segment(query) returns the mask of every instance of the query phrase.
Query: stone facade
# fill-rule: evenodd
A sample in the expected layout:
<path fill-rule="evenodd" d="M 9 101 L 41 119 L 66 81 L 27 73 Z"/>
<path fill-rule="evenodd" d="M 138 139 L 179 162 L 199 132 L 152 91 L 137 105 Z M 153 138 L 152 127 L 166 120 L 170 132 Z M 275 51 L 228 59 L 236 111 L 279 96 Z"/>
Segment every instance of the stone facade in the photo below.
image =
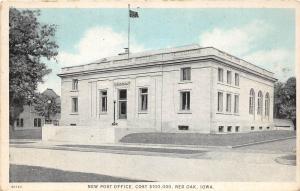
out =
<path fill-rule="evenodd" d="M 115 106 L 115 118 L 119 128 L 146 129 L 164 132 L 190 132 L 213 133 L 243 132 L 273 129 L 273 91 L 275 79 L 273 73 L 221 51 L 212 47 L 203 48 L 196 45 L 188 46 L 131 54 L 129 60 L 126 54 L 102 59 L 90 64 L 63 68 L 60 74 L 61 80 L 61 119 L 60 124 L 66 126 L 86 126 L 102 128 L 112 127 Z M 249 99 L 251 88 L 254 93 L 254 114 L 249 114 Z M 262 97 L 261 107 L 258 108 L 258 94 L 260 90 Z M 223 83 L 219 78 L 219 69 L 223 69 Z M 231 84 L 227 82 L 227 72 L 230 77 Z M 124 92 L 119 90 L 126 90 L 127 97 L 122 96 Z M 268 92 L 269 98 L 267 103 L 265 98 Z M 142 96 L 142 91 L 146 93 L 146 98 Z M 238 78 L 238 84 L 235 84 L 235 78 Z M 223 94 L 222 99 L 218 92 Z M 265 106 L 269 108 L 267 113 Z M 230 98 L 226 97 L 228 93 Z"/>

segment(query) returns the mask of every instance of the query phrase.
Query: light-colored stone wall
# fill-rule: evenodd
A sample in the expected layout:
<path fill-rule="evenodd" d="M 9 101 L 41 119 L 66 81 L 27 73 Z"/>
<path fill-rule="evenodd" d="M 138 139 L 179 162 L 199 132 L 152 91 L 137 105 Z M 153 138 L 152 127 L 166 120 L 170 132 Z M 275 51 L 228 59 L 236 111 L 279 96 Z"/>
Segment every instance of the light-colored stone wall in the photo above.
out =
<path fill-rule="evenodd" d="M 104 128 L 112 126 L 113 118 L 114 100 L 116 100 L 116 121 L 118 124 L 117 128 L 146 128 L 164 132 L 189 132 L 218 133 L 218 126 L 224 126 L 224 133 L 227 133 L 227 127 L 232 125 L 232 132 L 234 132 L 236 126 L 239 126 L 239 132 L 248 132 L 253 125 L 257 131 L 261 125 L 263 131 L 268 127 L 273 129 L 273 93 L 274 79 L 269 72 L 249 65 L 249 71 L 237 64 L 220 58 L 208 58 L 189 60 L 174 60 L 174 62 L 163 63 L 158 61 L 151 65 L 148 63 L 143 66 L 138 66 L 134 67 L 132 62 L 130 68 L 122 68 L 109 71 L 105 70 L 96 72 L 92 71 L 88 74 L 76 73 L 64 74 L 62 77 L 62 95 L 61 99 L 62 109 L 61 125 L 68 125 L 75 124 L 78 126 L 87 126 Z M 127 119 L 118 119 L 118 89 L 127 89 Z M 148 112 L 139 112 L 139 88 L 148 86 Z M 186 112 L 180 111 L 180 92 L 185 90 L 190 91 L 191 98 L 190 111 Z M 107 90 L 108 96 L 108 109 L 107 113 L 100 113 L 100 101 L 99 90 Z M 191 67 L 191 81 L 185 82 L 181 82 L 180 77 L 180 70 L 184 67 Z M 255 111 L 254 115 L 249 115 L 249 92 L 252 87 L 255 92 Z M 263 94 L 263 109 L 261 117 L 257 115 L 257 94 L 260 89 Z M 265 117 L 265 96 L 268 91 L 270 98 L 270 113 L 269 117 Z M 78 97 L 78 113 L 71 113 L 71 97 Z M 218 99 L 218 91 L 223 92 L 223 112 L 217 112 Z M 232 94 L 231 103 L 231 112 L 225 112 L 226 106 L 226 93 Z M 234 95 L 239 95 L 239 112 L 234 114 Z M 218 82 L 218 67 L 222 67 L 224 71 L 224 83 Z M 226 70 L 232 71 L 232 85 L 226 84 Z M 78 91 L 72 91 L 72 79 L 79 79 Z M 239 86 L 235 86 L 234 81 L 235 72 L 239 74 Z M 189 126 L 189 131 L 178 130 L 179 125 Z M 106 67 L 102 64 L 102 68 L 108 69 L 113 66 L 112 63 Z M 236 58 L 232 57 L 227 59 L 232 59 L 241 64 Z M 264 76 L 265 74 L 258 72 L 264 72 L 270 76 Z"/>
<path fill-rule="evenodd" d="M 211 75 L 211 70 L 209 62 L 201 62 L 196 63 L 192 63 L 170 66 L 164 68 L 163 79 L 163 94 L 162 99 L 163 105 L 162 109 L 163 109 L 162 115 L 163 131 L 166 132 L 171 132 L 178 131 L 178 126 L 180 125 L 189 126 L 189 132 L 202 132 L 209 133 L 210 129 L 210 97 L 211 81 L 210 82 Z M 190 111 L 184 112 L 180 110 L 180 91 L 190 91 Z M 185 67 L 191 67 L 191 81 L 187 82 L 180 82 L 180 70 Z"/>
<path fill-rule="evenodd" d="M 193 63 L 181 65 L 173 65 L 160 68 L 146 68 L 137 70 L 125 71 L 87 76 L 77 76 L 72 77 L 79 80 L 78 87 L 78 91 L 72 91 L 72 78 L 64 78 L 62 80 L 62 114 L 61 125 L 68 125 L 74 124 L 79 125 L 87 125 L 99 127 L 105 127 L 110 126 L 113 121 L 113 101 L 118 100 L 117 95 L 118 89 L 127 89 L 127 119 L 118 119 L 118 103 L 116 103 L 116 119 L 119 127 L 144 128 L 154 128 L 158 131 L 171 132 L 177 132 L 179 125 L 188 125 L 190 131 L 210 132 L 210 95 L 211 83 L 210 79 L 211 71 L 211 67 L 209 62 Z M 188 112 L 180 112 L 180 91 L 188 89 L 191 93 L 191 110 Z M 148 87 L 148 112 L 139 112 L 138 104 L 139 100 L 139 88 Z M 108 109 L 107 113 L 100 113 L 100 101 L 99 90 L 107 90 L 108 94 Z M 180 82 L 180 71 L 182 67 L 191 67 L 191 82 Z M 79 112 L 75 114 L 71 112 L 71 97 L 78 97 Z M 122 82 L 130 83 L 127 85 L 120 85 L 116 86 L 113 84 Z"/>
<path fill-rule="evenodd" d="M 105 73 L 88 76 L 75 76 L 74 79 L 79 79 L 78 87 L 78 91 L 72 91 L 72 78 L 68 78 L 62 79 L 62 107 L 62 116 L 61 125 L 68 125 L 72 124 L 81 125 L 88 125 L 98 127 L 110 127 L 113 121 L 114 99 L 116 103 L 115 107 L 116 111 L 116 122 L 118 123 L 118 127 L 125 127 L 129 126 L 133 128 L 137 127 L 144 128 L 153 128 L 155 127 L 160 128 L 160 107 L 161 102 L 160 85 L 161 73 L 159 69 L 147 68 L 149 69 L 143 69 L 128 71 L 122 71 L 111 73 Z M 127 119 L 118 119 L 118 89 L 127 89 Z M 139 88 L 148 87 L 148 112 L 139 112 L 138 104 L 139 96 Z M 100 111 L 100 90 L 106 90 L 108 99 L 107 112 L 105 113 Z M 78 113 L 71 113 L 71 97 L 78 97 L 78 102 L 79 109 Z M 127 83 L 124 85 L 119 83 Z M 118 83 L 121 85 L 114 85 Z"/>
<path fill-rule="evenodd" d="M 214 65 L 215 81 L 214 93 L 212 98 L 214 102 L 213 113 L 213 119 L 212 123 L 214 124 L 211 130 L 214 133 L 218 132 L 218 126 L 224 126 L 224 131 L 227 132 L 227 127 L 232 125 L 232 132 L 235 132 L 235 127 L 239 125 L 239 131 L 244 132 L 253 131 L 250 126 L 254 126 L 254 130 L 260 130 L 259 127 L 261 126 L 263 130 L 268 130 L 273 129 L 273 99 L 274 99 L 273 95 L 274 83 L 269 81 L 253 75 L 249 73 L 242 72 L 237 69 L 228 66 L 217 64 Z M 249 114 L 249 97 L 251 88 L 253 88 L 255 92 L 255 109 L 254 114 Z M 263 108 L 261 116 L 257 114 L 257 110 L 258 94 L 259 91 L 262 91 L 263 97 Z M 218 100 L 218 92 L 223 92 L 223 112 L 217 112 Z M 269 93 L 270 101 L 270 107 L 269 116 L 265 116 L 265 97 L 267 92 Z M 226 94 L 229 93 L 232 95 L 231 102 L 231 112 L 226 112 Z M 234 113 L 234 95 L 239 95 L 239 113 Z M 224 72 L 224 83 L 218 82 L 218 69 L 219 67 L 223 68 Z M 227 70 L 232 71 L 232 84 L 228 85 L 226 81 L 227 77 Z M 239 74 L 239 86 L 235 86 L 234 81 L 234 76 L 235 72 Z"/>

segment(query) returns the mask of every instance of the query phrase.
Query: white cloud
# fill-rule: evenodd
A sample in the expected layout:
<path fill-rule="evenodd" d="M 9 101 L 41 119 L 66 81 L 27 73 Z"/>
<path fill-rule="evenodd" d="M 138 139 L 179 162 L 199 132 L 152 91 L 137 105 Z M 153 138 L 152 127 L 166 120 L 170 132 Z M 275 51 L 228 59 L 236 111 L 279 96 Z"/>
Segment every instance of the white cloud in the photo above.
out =
<path fill-rule="evenodd" d="M 276 78 L 277 78 L 283 82 L 287 80 L 290 77 L 295 75 L 294 72 L 295 69 L 293 64 L 294 60 L 292 57 L 293 54 L 291 54 L 292 51 L 280 48 L 276 49 L 266 50 L 257 51 L 245 56 L 245 60 L 267 69 L 268 69 L 274 73 Z"/>
<path fill-rule="evenodd" d="M 207 31 L 199 35 L 200 46 L 212 46 L 219 49 L 239 57 L 261 67 L 272 71 L 279 80 L 284 81 L 289 77 L 294 76 L 294 60 L 291 53 L 292 51 L 287 49 L 275 47 L 271 49 L 262 49 L 257 45 L 262 41 L 264 41 L 264 38 L 269 38 L 272 34 L 272 28 L 267 24 L 261 21 L 254 21 L 240 27 L 236 27 L 227 29 L 221 28 L 215 28 L 210 31 Z"/>
<path fill-rule="evenodd" d="M 75 47 L 77 51 L 76 53 L 72 53 L 64 51 L 59 53 L 58 59 L 59 63 L 63 66 L 70 66 L 82 64 L 86 64 L 104 57 L 112 56 L 116 55 L 121 52 L 124 52 L 124 48 L 127 47 L 127 34 L 123 33 L 118 33 L 114 31 L 109 27 L 93 27 L 86 31 L 83 37 Z M 144 50 L 143 46 L 136 43 L 133 38 L 131 41 L 131 52 L 136 52 Z"/>
<path fill-rule="evenodd" d="M 254 21 L 252 22 L 240 27 L 228 28 L 230 29 L 215 28 L 209 31 L 202 33 L 199 37 L 201 46 L 211 46 L 239 56 L 244 54 L 251 50 L 254 46 L 257 41 L 264 37 L 269 29 L 269 26 L 261 21 Z"/>
<path fill-rule="evenodd" d="M 109 27 L 93 27 L 86 31 L 84 35 L 74 47 L 76 49 L 75 53 L 64 51 L 59 52 L 57 59 L 59 65 L 55 65 L 57 64 L 48 62 L 48 66 L 53 69 L 52 73 L 44 77 L 44 83 L 40 83 L 38 86 L 38 91 L 41 92 L 48 88 L 52 88 L 59 96 L 61 92 L 60 85 L 60 79 L 57 75 L 57 73 L 60 73 L 60 67 L 79 65 L 80 64 L 87 64 L 91 62 L 105 57 L 117 55 L 119 53 L 124 52 L 124 48 L 128 46 L 127 43 L 127 33 L 119 33 L 113 30 Z M 131 52 L 139 52 L 144 50 L 143 46 L 136 43 L 133 37 L 131 41 Z"/>

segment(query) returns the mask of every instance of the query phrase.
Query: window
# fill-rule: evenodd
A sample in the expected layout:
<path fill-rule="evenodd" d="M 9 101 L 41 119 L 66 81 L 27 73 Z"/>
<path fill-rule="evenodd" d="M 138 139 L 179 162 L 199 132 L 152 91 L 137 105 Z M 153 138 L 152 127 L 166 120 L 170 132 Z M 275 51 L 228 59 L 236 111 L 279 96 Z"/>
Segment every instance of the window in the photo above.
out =
<path fill-rule="evenodd" d="M 179 109 L 184 110 L 190 110 L 190 92 L 188 91 L 184 91 L 180 93 L 181 97 L 181 108 Z"/>
<path fill-rule="evenodd" d="M 72 82 L 72 90 L 78 90 L 78 79 L 73 79 Z"/>
<path fill-rule="evenodd" d="M 235 86 L 239 86 L 239 74 L 237 73 L 235 73 Z"/>
<path fill-rule="evenodd" d="M 71 122 L 70 126 L 78 126 L 76 124 L 72 123 Z"/>
<path fill-rule="evenodd" d="M 20 125 L 20 119 L 16 119 L 16 126 L 19 127 Z"/>
<path fill-rule="evenodd" d="M 271 128 L 269 126 L 265 128 L 268 130 Z"/>
<path fill-rule="evenodd" d="M 239 113 L 239 95 L 235 95 L 234 98 L 234 113 Z"/>
<path fill-rule="evenodd" d="M 222 112 L 223 110 L 223 93 L 222 92 L 218 92 L 218 112 Z"/>
<path fill-rule="evenodd" d="M 232 128 L 232 126 L 227 126 L 227 132 L 231 132 Z"/>
<path fill-rule="evenodd" d="M 262 130 L 263 129 L 262 126 L 259 126 L 259 130 Z"/>
<path fill-rule="evenodd" d="M 37 127 L 37 118 L 34 118 L 34 127 Z"/>
<path fill-rule="evenodd" d="M 235 128 L 235 132 L 239 132 L 239 126 L 236 126 Z"/>
<path fill-rule="evenodd" d="M 231 112 L 231 94 L 227 94 L 226 97 L 226 112 Z"/>
<path fill-rule="evenodd" d="M 189 126 L 187 126 L 179 125 L 178 128 L 180 130 L 188 130 L 189 128 Z"/>
<path fill-rule="evenodd" d="M 39 118 L 34 118 L 34 127 L 41 127 L 41 119 Z"/>
<path fill-rule="evenodd" d="M 77 97 L 73 97 L 72 100 L 72 111 L 73 113 L 77 113 L 78 111 L 78 98 Z"/>
<path fill-rule="evenodd" d="M 191 68 L 189 67 L 185 67 L 187 68 L 181 68 L 181 81 L 190 81 L 191 79 Z"/>
<path fill-rule="evenodd" d="M 24 126 L 23 122 L 23 118 L 18 118 L 16 121 L 16 126 L 19 127 L 23 127 Z"/>
<path fill-rule="evenodd" d="M 21 118 L 20 121 L 20 127 L 23 127 L 24 126 L 23 122 L 23 118 Z"/>
<path fill-rule="evenodd" d="M 218 68 L 218 80 L 219 82 L 223 82 L 223 69 L 222 68 Z"/>
<path fill-rule="evenodd" d="M 148 109 L 148 88 L 140 88 L 139 91 L 140 96 L 138 97 L 140 97 L 139 100 L 139 110 L 142 111 L 147 111 Z"/>
<path fill-rule="evenodd" d="M 249 101 L 249 114 L 254 114 L 255 100 L 254 102 L 255 98 L 255 93 L 253 89 L 250 90 Z"/>
<path fill-rule="evenodd" d="M 102 90 L 101 92 L 100 90 L 100 112 L 105 113 L 107 112 L 107 92 L 106 90 Z"/>
<path fill-rule="evenodd" d="M 259 91 L 258 94 L 258 98 L 257 102 L 258 100 L 257 104 L 258 102 L 257 109 L 257 114 L 260 115 L 262 114 L 263 106 L 263 95 L 261 91 Z"/>
<path fill-rule="evenodd" d="M 266 93 L 265 100 L 265 116 L 268 116 L 269 118 L 270 110 L 270 100 L 269 93 Z"/>
<path fill-rule="evenodd" d="M 227 71 L 227 84 L 231 84 L 232 82 L 232 72 L 231 71 Z"/>
<path fill-rule="evenodd" d="M 251 130 L 254 130 L 255 129 L 254 126 L 251 126 Z"/>
<path fill-rule="evenodd" d="M 219 132 L 223 132 L 224 131 L 224 127 L 223 126 L 219 126 L 218 132 L 219 130 Z"/>

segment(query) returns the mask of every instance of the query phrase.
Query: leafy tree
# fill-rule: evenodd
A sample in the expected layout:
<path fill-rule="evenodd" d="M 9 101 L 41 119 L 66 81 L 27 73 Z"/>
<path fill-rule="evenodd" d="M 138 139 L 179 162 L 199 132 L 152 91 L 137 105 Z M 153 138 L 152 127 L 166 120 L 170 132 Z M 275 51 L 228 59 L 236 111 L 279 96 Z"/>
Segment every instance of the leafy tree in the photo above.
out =
<path fill-rule="evenodd" d="M 280 118 L 291 119 L 293 122 L 295 126 L 296 124 L 296 78 L 294 77 L 290 77 L 284 84 L 279 82 L 275 84 L 274 95 L 274 116 L 278 118 Z"/>
<path fill-rule="evenodd" d="M 35 112 L 37 112 L 39 115 L 51 120 L 51 116 L 53 116 L 61 112 L 61 109 L 60 102 L 57 101 L 57 97 L 54 97 L 46 95 L 41 94 L 37 94 L 34 100 L 32 105 L 33 105 Z"/>
<path fill-rule="evenodd" d="M 280 112 L 281 104 L 282 106 L 284 101 L 283 98 L 284 98 L 283 94 L 283 90 L 284 84 L 280 82 L 276 82 L 274 88 L 274 117 L 279 118 L 283 118 L 283 115 L 282 117 Z"/>
<path fill-rule="evenodd" d="M 9 12 L 9 100 L 9 119 L 11 130 L 16 119 L 23 110 L 23 105 L 28 103 L 29 99 L 27 98 L 34 96 L 38 83 L 43 82 L 43 77 L 51 72 L 43 61 L 49 60 L 56 57 L 58 53 L 58 46 L 55 41 L 56 25 L 41 24 L 38 20 L 38 16 L 40 15 L 40 10 L 19 10 L 12 7 Z"/>

